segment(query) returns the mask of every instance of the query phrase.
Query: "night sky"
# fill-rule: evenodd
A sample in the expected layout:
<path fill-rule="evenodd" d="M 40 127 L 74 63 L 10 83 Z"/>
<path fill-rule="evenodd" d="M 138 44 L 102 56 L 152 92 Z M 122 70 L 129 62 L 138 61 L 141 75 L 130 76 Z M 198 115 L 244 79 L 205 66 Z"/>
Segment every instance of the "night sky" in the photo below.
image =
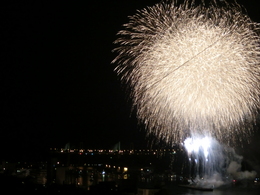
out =
<path fill-rule="evenodd" d="M 94 0 L 92 1 L 70 1 L 70 3 L 61 1 L 34 1 L 34 3 L 12 2 L 0 5 L 0 35 L 1 51 L 0 55 L 1 75 L 1 119 L 0 123 L 1 135 L 0 145 L 2 152 L 0 159 L 13 155 L 35 155 L 36 151 L 40 153 L 51 147 L 64 147 L 67 142 L 72 142 L 77 148 L 82 141 L 84 148 L 109 148 L 119 141 L 127 148 L 132 142 L 135 147 L 142 147 L 147 145 L 144 130 L 138 126 L 134 114 L 130 118 L 130 105 L 126 102 L 127 98 L 116 75 L 113 71 L 114 67 L 111 62 L 115 56 L 111 51 L 114 47 L 113 42 L 116 38 L 116 33 L 121 29 L 123 24 L 128 22 L 128 16 L 135 14 L 136 10 L 160 2 L 159 0 Z M 257 2 L 253 0 L 237 1 L 242 2 L 253 20 L 260 22 L 260 17 Z"/>

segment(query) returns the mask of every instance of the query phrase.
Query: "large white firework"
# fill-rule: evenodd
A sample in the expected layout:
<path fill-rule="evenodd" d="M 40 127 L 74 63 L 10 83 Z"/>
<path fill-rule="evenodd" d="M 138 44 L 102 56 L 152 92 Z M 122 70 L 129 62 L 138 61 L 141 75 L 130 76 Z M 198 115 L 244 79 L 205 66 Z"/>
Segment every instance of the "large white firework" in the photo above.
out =
<path fill-rule="evenodd" d="M 139 11 L 135 15 L 131 16 L 129 21 L 119 33 L 119 38 L 114 42 L 119 45 L 115 50 L 118 54 L 113 62 L 118 64 L 115 70 L 121 78 L 122 81 L 127 87 L 139 120 L 146 125 L 148 131 L 167 141 L 181 142 L 188 136 L 197 134 L 214 137 L 222 142 L 235 140 L 248 134 L 248 123 L 254 121 L 259 105 L 260 56 L 259 37 L 259 24 L 252 21 L 238 4 L 229 4 L 224 1 L 212 1 L 208 4 L 185 0 L 184 2 L 175 1 L 171 2 L 165 1 Z"/>

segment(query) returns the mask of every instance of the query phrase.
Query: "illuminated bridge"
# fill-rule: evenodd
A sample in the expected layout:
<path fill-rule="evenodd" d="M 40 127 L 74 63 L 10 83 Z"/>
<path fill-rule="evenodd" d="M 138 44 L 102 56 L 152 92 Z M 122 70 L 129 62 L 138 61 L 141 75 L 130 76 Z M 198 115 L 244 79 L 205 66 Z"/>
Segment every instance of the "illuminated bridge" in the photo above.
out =
<path fill-rule="evenodd" d="M 147 149 L 129 150 L 117 150 L 99 149 L 67 149 L 59 148 L 61 149 L 55 148 L 50 148 L 50 152 L 55 153 L 69 153 L 83 155 L 155 155 L 160 156 L 168 154 L 175 154 L 181 150 L 176 148 L 174 149 L 150 149 L 152 150 Z"/>

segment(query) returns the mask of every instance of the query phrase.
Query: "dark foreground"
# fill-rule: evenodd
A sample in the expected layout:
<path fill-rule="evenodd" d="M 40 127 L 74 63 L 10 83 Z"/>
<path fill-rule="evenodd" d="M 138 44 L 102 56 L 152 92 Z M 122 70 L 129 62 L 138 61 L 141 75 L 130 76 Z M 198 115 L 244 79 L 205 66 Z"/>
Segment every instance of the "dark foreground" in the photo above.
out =
<path fill-rule="evenodd" d="M 138 182 L 129 180 L 125 180 L 119 185 L 114 182 L 100 182 L 99 184 L 92 186 L 88 189 L 77 187 L 73 185 L 45 185 L 47 186 L 33 184 L 28 180 L 21 180 L 17 178 L 10 176 L 4 176 L 0 175 L 0 184 L 2 193 L 9 194 L 24 194 L 29 195 L 33 194 L 38 195 L 177 195 L 241 195 L 260 195 L 260 185 L 255 185 L 251 183 L 247 183 L 238 185 L 229 184 L 218 188 L 214 188 L 213 191 L 206 191 L 198 189 L 194 189 L 182 187 L 176 182 L 162 183 L 156 186 L 152 186 L 147 183 Z"/>

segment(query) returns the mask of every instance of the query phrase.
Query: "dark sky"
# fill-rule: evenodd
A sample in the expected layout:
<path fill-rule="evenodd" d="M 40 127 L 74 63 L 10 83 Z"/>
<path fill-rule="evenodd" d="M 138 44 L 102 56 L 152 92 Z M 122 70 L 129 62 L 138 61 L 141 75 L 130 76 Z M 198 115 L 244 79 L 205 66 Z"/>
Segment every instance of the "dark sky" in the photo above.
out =
<path fill-rule="evenodd" d="M 158 0 L 94 0 L 90 1 L 72 1 L 68 2 L 58 1 L 36 1 L 32 3 L 21 2 L 17 3 L 11 2 L 0 5 L 0 35 L 1 51 L 0 55 L 1 75 L 1 119 L 0 123 L 1 135 L 0 146 L 4 155 L 21 151 L 33 152 L 40 151 L 50 147 L 62 147 L 69 141 L 76 144 L 83 141 L 85 147 L 95 148 L 109 147 L 119 141 L 127 147 L 133 142 L 137 146 L 146 145 L 144 133 L 138 128 L 134 117 L 130 118 L 130 109 L 125 100 L 125 96 L 123 91 L 110 63 L 115 56 L 111 51 L 115 47 L 112 43 L 116 38 L 116 34 L 128 20 L 127 16 L 134 14 L 137 10 L 161 1 Z M 241 1 L 248 10 L 249 15 L 256 21 L 260 21 L 257 2 L 252 1 Z"/>

